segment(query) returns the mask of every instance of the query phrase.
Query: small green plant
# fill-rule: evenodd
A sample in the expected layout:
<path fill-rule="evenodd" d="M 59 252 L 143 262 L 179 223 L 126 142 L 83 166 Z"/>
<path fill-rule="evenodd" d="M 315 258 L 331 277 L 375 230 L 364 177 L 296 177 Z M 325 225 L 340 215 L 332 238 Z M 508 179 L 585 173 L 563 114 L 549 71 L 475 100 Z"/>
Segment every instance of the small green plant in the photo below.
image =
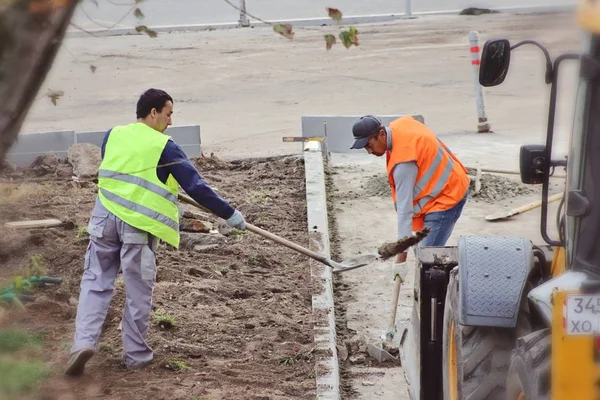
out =
<path fill-rule="evenodd" d="M 24 278 L 29 278 L 35 276 L 42 276 L 46 274 L 46 263 L 44 257 L 41 255 L 34 255 L 30 257 L 29 262 L 25 270 L 24 274 Z"/>
<path fill-rule="evenodd" d="M 254 253 L 250 256 L 250 260 L 252 264 L 258 264 L 259 262 L 259 257 L 257 253 Z"/>
<path fill-rule="evenodd" d="M 174 371 L 179 372 L 183 371 L 190 370 L 190 368 L 184 361 L 180 360 L 172 359 L 174 360 L 169 360 L 166 365 L 166 368 L 170 369 Z"/>
<path fill-rule="evenodd" d="M 157 309 L 153 314 L 153 319 L 158 325 L 160 327 L 164 329 L 170 329 L 174 327 L 175 325 L 175 319 L 170 315 L 166 313 L 164 309 Z"/>
<path fill-rule="evenodd" d="M 79 239 L 85 239 L 89 237 L 89 234 L 87 230 L 87 226 L 82 226 L 78 228 L 77 237 Z"/>
<path fill-rule="evenodd" d="M 229 267 L 227 266 L 216 266 L 215 269 L 216 271 L 225 272 L 223 271 L 228 271 L 229 269 Z"/>
<path fill-rule="evenodd" d="M 279 360 L 279 364 L 286 366 L 292 365 L 296 363 L 297 362 L 296 357 L 281 357 Z"/>
<path fill-rule="evenodd" d="M 10 398 L 14 396 L 22 396 L 36 391 L 39 387 L 44 378 L 49 374 L 50 367 L 39 360 L 17 360 L 7 357 L 0 357 L 0 398 Z"/>
<path fill-rule="evenodd" d="M 242 236 L 247 234 L 247 232 L 234 228 L 229 231 L 228 236 L 238 239 L 237 238 L 243 237 Z"/>
<path fill-rule="evenodd" d="M 14 352 L 26 347 L 39 348 L 41 345 L 42 340 L 41 335 L 35 334 L 31 334 L 25 331 L 16 329 L 2 329 L 0 332 L 0 354 L 4 354 Z"/>

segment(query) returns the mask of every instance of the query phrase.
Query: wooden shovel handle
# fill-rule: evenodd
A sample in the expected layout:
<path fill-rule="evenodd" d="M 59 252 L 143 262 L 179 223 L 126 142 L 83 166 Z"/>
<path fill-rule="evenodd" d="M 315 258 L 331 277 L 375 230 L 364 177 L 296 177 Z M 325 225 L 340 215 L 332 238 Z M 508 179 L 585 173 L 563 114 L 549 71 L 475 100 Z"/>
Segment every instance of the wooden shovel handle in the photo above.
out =
<path fill-rule="evenodd" d="M 513 215 L 521 214 L 522 213 L 541 206 L 543 201 L 539 200 L 519 207 L 512 210 Z M 564 194 L 562 192 L 548 197 L 548 203 L 549 203 L 562 199 L 562 198 Z"/>
<path fill-rule="evenodd" d="M 246 229 L 252 232 L 271 240 L 283 245 L 289 248 L 314 259 L 334 268 L 332 261 L 322 255 L 305 248 L 299 245 L 262 229 L 247 222 L 246 223 Z M 194 206 L 206 212 L 213 214 L 210 210 L 202 206 L 188 196 L 183 194 L 179 194 L 179 199 L 186 203 Z"/>
<path fill-rule="evenodd" d="M 400 278 L 399 277 L 394 281 L 395 283 L 394 291 L 393 295 L 392 310 L 390 317 L 390 321 L 389 328 L 390 331 L 394 329 L 397 311 L 400 290 L 402 282 Z"/>

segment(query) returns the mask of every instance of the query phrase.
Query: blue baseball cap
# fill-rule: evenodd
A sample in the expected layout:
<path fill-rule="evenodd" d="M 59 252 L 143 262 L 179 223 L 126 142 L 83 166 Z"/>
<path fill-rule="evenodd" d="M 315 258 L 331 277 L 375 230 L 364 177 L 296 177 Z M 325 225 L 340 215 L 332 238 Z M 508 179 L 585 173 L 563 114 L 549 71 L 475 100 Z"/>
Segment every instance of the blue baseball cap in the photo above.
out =
<path fill-rule="evenodd" d="M 352 131 L 354 138 L 354 143 L 350 149 L 361 149 L 365 147 L 372 136 L 380 131 L 384 127 L 381 121 L 378 117 L 371 115 L 365 115 L 355 122 L 353 126 Z"/>

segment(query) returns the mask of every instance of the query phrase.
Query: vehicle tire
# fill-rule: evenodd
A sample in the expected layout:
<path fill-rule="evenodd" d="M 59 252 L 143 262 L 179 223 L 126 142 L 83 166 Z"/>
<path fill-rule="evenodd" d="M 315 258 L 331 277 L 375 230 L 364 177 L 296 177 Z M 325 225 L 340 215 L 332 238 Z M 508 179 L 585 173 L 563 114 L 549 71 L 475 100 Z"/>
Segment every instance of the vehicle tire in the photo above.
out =
<path fill-rule="evenodd" d="M 514 347 L 518 331 L 527 333 L 528 309 L 526 300 L 520 312 L 524 316 L 519 318 L 518 329 L 513 329 L 485 327 L 461 326 L 459 320 L 458 267 L 451 271 L 446 298 L 444 318 L 443 352 L 442 359 L 444 400 L 504 400 L 506 396 L 506 382 L 510 361 L 511 352 Z"/>
<path fill-rule="evenodd" d="M 513 350 L 511 362 L 507 378 L 507 400 L 546 400 L 550 399 L 551 380 L 551 333 L 550 329 L 541 329 L 517 340 L 516 348 Z"/>

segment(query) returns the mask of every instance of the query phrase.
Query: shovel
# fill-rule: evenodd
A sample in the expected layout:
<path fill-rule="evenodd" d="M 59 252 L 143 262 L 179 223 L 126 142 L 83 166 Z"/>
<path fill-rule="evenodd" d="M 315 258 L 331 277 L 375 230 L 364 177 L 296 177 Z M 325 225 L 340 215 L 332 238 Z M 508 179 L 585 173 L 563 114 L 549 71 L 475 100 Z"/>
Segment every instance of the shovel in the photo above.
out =
<path fill-rule="evenodd" d="M 543 201 L 539 200 L 522 206 L 505 211 L 500 212 L 488 215 L 484 218 L 488 221 L 495 221 L 507 219 L 511 217 L 525 212 L 536 208 L 541 206 L 542 202 Z M 563 198 L 563 193 L 559 193 L 552 196 L 548 197 L 548 203 L 553 202 L 559 200 Z"/>
<path fill-rule="evenodd" d="M 362 267 L 367 265 L 376 259 L 377 257 L 373 255 L 364 256 L 338 263 L 323 255 L 312 251 L 292 242 L 273 234 L 246 222 L 246 229 L 250 231 L 273 241 L 316 260 L 332 268 L 334 273 L 335 272 Z M 212 212 L 199 204 L 187 195 L 179 194 L 179 198 L 181 201 L 194 206 L 206 212 L 211 213 Z"/>

